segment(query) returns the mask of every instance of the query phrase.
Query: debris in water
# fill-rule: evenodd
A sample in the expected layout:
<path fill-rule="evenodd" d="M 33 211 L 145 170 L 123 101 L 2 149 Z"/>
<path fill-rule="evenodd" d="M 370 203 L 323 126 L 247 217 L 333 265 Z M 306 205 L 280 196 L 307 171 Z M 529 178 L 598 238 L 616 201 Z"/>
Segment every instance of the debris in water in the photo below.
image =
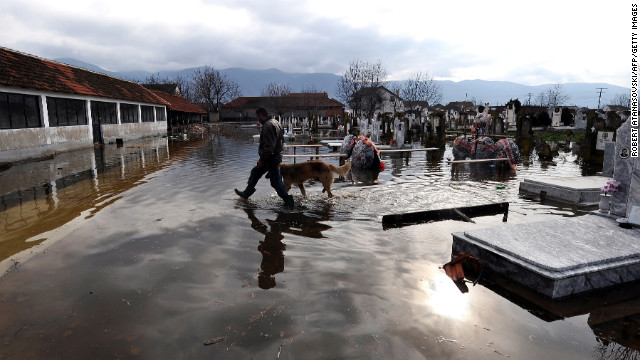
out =
<path fill-rule="evenodd" d="M 264 309 L 257 315 L 249 319 L 250 322 L 253 322 L 261 318 L 274 306 L 274 302 L 271 303 L 271 304 Z"/>
<path fill-rule="evenodd" d="M 440 343 L 442 342 L 446 342 L 457 343 L 458 341 L 454 339 L 448 339 L 442 336 L 437 336 L 436 338 L 436 342 Z"/>
<path fill-rule="evenodd" d="M 203 341 L 204 345 L 211 345 L 220 343 L 225 341 L 229 338 L 225 336 L 222 337 L 214 338 L 207 340 Z"/>
<path fill-rule="evenodd" d="M 479 278 L 482 271 L 482 266 L 479 260 L 469 254 L 459 253 L 456 258 L 445 264 L 441 268 L 445 270 L 446 275 L 451 278 L 463 294 L 469 291 L 465 284 L 465 276 L 463 268 L 463 261 L 471 262 L 475 263 L 475 271 L 479 274 L 477 279 L 472 283 L 475 285 Z"/>
<path fill-rule="evenodd" d="M 503 213 L 503 222 L 505 222 L 508 216 L 509 202 L 471 206 L 423 211 L 419 212 L 396 214 L 384 215 L 382 219 L 383 228 L 386 229 L 392 227 L 400 227 L 413 224 L 444 220 L 461 220 L 469 222 L 471 217 L 494 215 Z"/>

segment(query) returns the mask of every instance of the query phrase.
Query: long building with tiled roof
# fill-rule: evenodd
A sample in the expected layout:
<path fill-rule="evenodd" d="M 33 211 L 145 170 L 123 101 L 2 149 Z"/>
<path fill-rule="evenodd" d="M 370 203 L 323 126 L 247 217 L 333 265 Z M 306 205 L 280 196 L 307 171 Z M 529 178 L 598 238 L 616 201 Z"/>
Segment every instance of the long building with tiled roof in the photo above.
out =
<path fill-rule="evenodd" d="M 156 136 L 165 134 L 167 130 L 167 102 L 153 92 L 136 83 L 85 69 L 60 63 L 0 46 L 0 163 L 48 155 L 59 151 L 68 150 L 121 139 L 125 140 L 147 136 Z"/>
<path fill-rule="evenodd" d="M 281 97 L 271 97 L 267 96 L 253 97 L 239 97 L 223 106 L 227 110 L 224 115 L 229 118 L 251 120 L 255 120 L 255 110 L 260 107 L 264 107 L 270 112 L 274 114 L 280 113 L 300 117 L 306 117 L 311 113 L 321 117 L 340 117 L 344 116 L 345 105 L 337 100 L 328 97 L 326 92 L 318 93 L 291 93 Z"/>
<path fill-rule="evenodd" d="M 151 90 L 154 94 L 164 100 L 167 105 L 167 118 L 169 129 L 175 128 L 186 125 L 196 123 L 201 123 L 203 120 L 203 116 L 207 114 L 203 109 L 193 104 L 179 95 L 170 94 L 161 90 Z M 148 88 L 148 84 L 143 86 Z"/>

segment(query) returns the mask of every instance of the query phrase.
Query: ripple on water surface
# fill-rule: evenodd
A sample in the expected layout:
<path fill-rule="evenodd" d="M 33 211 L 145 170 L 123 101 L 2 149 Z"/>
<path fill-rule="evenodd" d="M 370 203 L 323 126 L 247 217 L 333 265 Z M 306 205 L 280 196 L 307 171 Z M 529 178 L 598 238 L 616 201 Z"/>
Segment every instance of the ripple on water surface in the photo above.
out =
<path fill-rule="evenodd" d="M 547 314 L 525 302 L 520 292 L 496 292 L 488 285 L 469 286 L 469 293 L 461 293 L 439 268 L 451 255 L 451 232 L 485 226 L 501 226 L 501 216 L 479 217 L 476 224 L 447 221 L 383 230 L 380 219 L 386 214 L 506 201 L 510 202 L 509 222 L 524 222 L 582 214 L 571 207 L 540 204 L 518 195 L 518 184 L 524 177 L 575 176 L 585 172 L 573 154 L 564 152 L 554 165 L 531 161 L 514 172 L 501 173 L 489 166 L 479 170 L 466 166 L 453 173 L 446 161 L 452 156 L 450 146 L 435 156 L 415 152 L 409 157 L 382 155 L 387 167 L 375 184 L 335 181 L 333 198 L 329 198 L 319 183 L 307 184 L 308 197 L 302 197 L 298 189 L 291 190 L 297 205 L 287 210 L 264 178 L 259 182 L 256 193 L 247 202 L 236 197 L 232 188 L 243 188 L 257 157 L 257 144 L 246 140 L 214 136 L 182 143 L 162 142 L 70 154 L 66 161 L 34 164 L 31 174 L 40 174 L 5 193 L 0 211 L 0 250 L 7 244 L 21 244 L 3 253 L 7 258 L 34 245 L 24 240 L 38 240 L 67 223 L 78 222 L 45 255 L 23 264 L 3 278 L 0 297 L 9 317 L 0 317 L 0 336 L 5 343 L 1 353 L 19 358 L 74 357 L 213 358 L 490 358 L 502 355 L 521 358 L 585 358 L 605 354 L 615 348 L 599 346 L 585 314 L 589 311 L 574 307 L 562 315 L 569 321 L 548 320 Z M 599 336 L 625 343 L 610 324 L 597 326 Z"/>

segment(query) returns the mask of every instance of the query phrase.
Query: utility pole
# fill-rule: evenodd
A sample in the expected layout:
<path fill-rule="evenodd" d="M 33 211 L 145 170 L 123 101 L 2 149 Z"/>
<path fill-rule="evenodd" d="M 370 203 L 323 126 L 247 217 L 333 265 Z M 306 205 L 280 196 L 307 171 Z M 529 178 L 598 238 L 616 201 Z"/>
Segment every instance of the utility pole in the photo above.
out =
<path fill-rule="evenodd" d="M 603 90 L 605 90 L 608 88 L 597 88 L 595 89 L 599 90 L 599 94 L 598 109 L 600 109 L 600 101 Z"/>

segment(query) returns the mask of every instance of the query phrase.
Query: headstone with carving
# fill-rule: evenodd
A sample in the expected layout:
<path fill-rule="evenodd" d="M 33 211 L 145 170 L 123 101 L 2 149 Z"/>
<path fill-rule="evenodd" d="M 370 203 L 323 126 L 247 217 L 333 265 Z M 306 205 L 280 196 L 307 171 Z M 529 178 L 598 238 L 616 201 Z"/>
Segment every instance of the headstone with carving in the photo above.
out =
<path fill-rule="evenodd" d="M 613 177 L 621 183 L 617 191 L 613 193 L 611 203 L 611 214 L 622 217 L 627 217 L 633 205 L 640 205 L 640 158 L 630 156 L 631 132 L 631 127 L 629 119 L 623 123 L 617 131 L 616 136 L 616 141 L 614 167 Z"/>

